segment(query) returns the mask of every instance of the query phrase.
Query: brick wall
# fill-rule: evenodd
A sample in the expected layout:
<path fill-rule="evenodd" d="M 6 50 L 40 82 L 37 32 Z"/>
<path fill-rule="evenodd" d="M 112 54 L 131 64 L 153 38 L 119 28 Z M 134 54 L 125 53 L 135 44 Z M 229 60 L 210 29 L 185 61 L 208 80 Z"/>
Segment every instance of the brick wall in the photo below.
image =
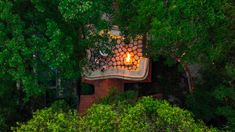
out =
<path fill-rule="evenodd" d="M 108 95 L 110 90 L 113 88 L 116 88 L 118 91 L 123 92 L 124 92 L 124 83 L 133 83 L 142 82 L 148 83 L 146 82 L 151 82 L 152 78 L 151 79 L 152 73 L 152 69 L 151 64 L 150 62 L 150 67 L 148 76 L 145 80 L 139 81 L 131 81 L 120 79 L 116 79 L 112 78 L 110 79 L 92 80 L 87 80 L 83 79 L 82 82 L 85 83 L 89 84 L 94 86 L 95 90 L 95 91 L 94 95 L 81 95 L 80 98 L 79 113 L 83 114 L 95 101 L 96 100 L 103 97 Z M 157 99 L 158 98 L 162 98 L 162 95 L 155 95 Z"/>
<path fill-rule="evenodd" d="M 98 99 L 104 97 L 108 95 L 110 90 L 113 88 L 116 88 L 118 91 L 123 92 L 124 90 L 124 81 L 121 79 L 104 79 L 102 80 L 90 81 L 86 81 L 84 80 L 83 82 L 93 85 L 94 85 L 95 89 L 95 91 L 94 95 L 81 95 L 80 97 L 79 112 L 80 114 L 84 114 L 89 107 Z"/>
<path fill-rule="evenodd" d="M 79 113 L 84 114 L 82 113 L 86 113 L 85 112 L 94 102 L 96 100 L 95 95 L 81 95 L 80 98 Z"/>
<path fill-rule="evenodd" d="M 95 95 L 97 98 L 101 98 L 108 95 L 110 90 L 113 88 L 116 88 L 118 91 L 123 92 L 124 90 L 124 84 L 123 80 L 119 79 L 103 79 L 105 80 L 100 80 L 95 82 L 94 84 L 95 88 Z"/>

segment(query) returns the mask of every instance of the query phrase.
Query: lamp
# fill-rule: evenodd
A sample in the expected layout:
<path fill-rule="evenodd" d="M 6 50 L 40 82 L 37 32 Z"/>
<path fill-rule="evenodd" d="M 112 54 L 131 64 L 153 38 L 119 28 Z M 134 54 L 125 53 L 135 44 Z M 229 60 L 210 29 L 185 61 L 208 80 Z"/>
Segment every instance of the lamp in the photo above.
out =
<path fill-rule="evenodd" d="M 132 63 L 132 58 L 130 53 L 127 53 L 127 55 L 125 59 L 124 60 L 124 64 L 127 65 L 131 65 Z"/>

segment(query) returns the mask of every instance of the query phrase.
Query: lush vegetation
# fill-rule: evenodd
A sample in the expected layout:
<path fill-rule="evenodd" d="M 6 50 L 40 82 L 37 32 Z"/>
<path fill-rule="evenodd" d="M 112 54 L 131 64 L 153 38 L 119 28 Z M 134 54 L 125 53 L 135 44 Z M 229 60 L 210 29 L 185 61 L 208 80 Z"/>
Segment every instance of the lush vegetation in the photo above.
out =
<path fill-rule="evenodd" d="M 33 132 L 42 131 L 105 131 L 138 131 L 136 132 L 164 131 L 218 131 L 215 129 L 211 129 L 207 127 L 202 122 L 194 121 L 192 114 L 188 111 L 175 106 L 171 106 L 168 102 L 164 101 L 155 100 L 149 97 L 145 97 L 141 99 L 136 102 L 137 95 L 136 92 L 130 91 L 125 94 L 120 95 L 113 91 L 110 96 L 105 98 L 98 103 L 93 105 L 84 116 L 79 117 L 75 112 L 67 109 L 62 101 L 57 102 L 50 107 L 35 112 L 33 118 L 24 124 L 18 124 L 21 125 L 13 130 L 20 132 L 29 131 Z"/>
<path fill-rule="evenodd" d="M 34 111 L 39 108 L 47 106 L 57 98 L 66 98 L 71 101 L 71 104 L 76 104 L 76 93 L 74 89 L 79 86 L 79 83 L 81 72 L 80 66 L 84 65 L 85 49 L 98 40 L 96 33 L 102 29 L 108 29 L 110 24 L 100 18 L 104 12 L 108 13 L 112 11 L 111 6 L 112 0 L 98 0 L 96 1 L 84 0 L 19 0 L 15 1 L 11 0 L 1 0 L 0 3 L 0 84 L 0 131 L 6 130 L 18 120 L 24 120 L 31 116 L 32 111 Z M 91 30 L 88 24 L 93 24 L 91 25 L 97 29 L 91 35 Z"/>
<path fill-rule="evenodd" d="M 33 115 L 32 119 L 27 122 L 26 124 L 21 124 L 19 123 L 17 124 L 21 126 L 18 128 L 12 128 L 13 131 L 24 132 L 37 132 L 54 131 L 52 132 L 59 131 L 66 131 L 70 132 L 78 130 L 78 116 L 75 110 L 72 110 L 65 102 L 61 100 L 62 101 L 57 101 L 50 106 L 50 107 L 39 110 L 33 113 Z"/>
<path fill-rule="evenodd" d="M 69 127 L 70 131 L 86 129 L 82 127 L 75 127 L 77 119 L 80 126 L 83 122 L 87 129 L 100 129 L 95 124 L 104 123 L 108 130 L 113 128 L 120 130 L 132 128 L 133 130 L 138 128 L 138 127 L 133 127 L 135 122 L 139 124 L 135 126 L 141 126 L 140 130 L 167 129 L 176 129 L 181 130 L 188 127 L 187 123 L 193 125 L 192 129 L 209 129 L 200 123 L 196 123 L 188 111 L 182 110 L 177 107 L 171 107 L 168 103 L 145 98 L 139 101 L 135 104 L 114 102 L 111 105 L 108 98 L 105 103 L 96 105 L 89 110 L 88 114 L 80 119 L 75 118 L 76 114 L 70 110 L 57 108 L 55 111 L 54 106 L 40 110 L 33 115 L 31 114 L 37 110 L 48 106 L 59 98 L 64 98 L 70 105 L 75 106 L 77 101 L 76 89 L 80 87 L 80 79 L 82 72 L 81 66 L 86 65 L 85 56 L 85 49 L 93 46 L 94 42 L 100 41 L 104 45 L 108 39 L 99 36 L 98 31 L 105 29 L 110 29 L 111 25 L 119 25 L 123 34 L 128 39 L 129 35 L 138 34 L 148 34 L 149 39 L 147 53 L 152 60 L 158 60 L 160 56 L 167 58 L 166 64 L 180 63 L 184 70 L 190 64 L 198 64 L 201 68 L 200 78 L 195 81 L 194 90 L 186 99 L 186 103 L 183 107 L 189 110 L 194 114 L 196 119 L 203 120 L 208 126 L 212 125 L 220 129 L 226 130 L 235 131 L 235 16 L 235 0 L 112 0 L 0 0 L 0 131 L 9 131 L 10 127 L 15 125 L 15 121 L 25 121 L 30 120 L 25 124 L 25 129 L 31 129 L 34 124 L 36 129 L 41 130 L 47 129 L 54 130 Z M 37 126 L 36 122 L 40 120 L 42 116 L 47 123 L 48 119 L 53 121 L 49 128 L 44 126 Z M 105 12 L 111 19 L 110 20 L 102 19 Z M 177 120 L 171 112 L 175 112 L 179 114 Z M 167 85 L 168 88 L 176 86 L 177 84 Z M 102 118 L 102 122 L 97 121 L 103 116 L 108 118 Z M 24 130 L 24 125 L 21 125 L 20 129 Z M 57 123 L 57 118 L 61 121 Z M 147 106 L 152 103 L 153 106 Z M 186 118 L 186 122 L 182 122 Z"/>
<path fill-rule="evenodd" d="M 235 130 L 235 98 L 235 56 L 234 52 L 235 46 L 235 4 L 233 0 L 208 0 L 204 1 L 200 0 L 190 0 L 186 1 L 182 0 L 173 0 L 169 1 L 165 0 L 132 0 L 128 1 L 124 0 L 118 0 L 119 9 L 116 15 L 116 22 L 123 27 L 127 34 L 138 33 L 148 33 L 150 39 L 148 52 L 152 59 L 157 59 L 161 56 L 177 59 L 184 68 L 189 63 L 196 64 L 200 64 L 202 72 L 201 71 L 202 78 L 195 81 L 196 83 L 194 94 L 190 95 L 187 100 L 187 106 L 197 117 L 217 126 L 223 128 Z"/>

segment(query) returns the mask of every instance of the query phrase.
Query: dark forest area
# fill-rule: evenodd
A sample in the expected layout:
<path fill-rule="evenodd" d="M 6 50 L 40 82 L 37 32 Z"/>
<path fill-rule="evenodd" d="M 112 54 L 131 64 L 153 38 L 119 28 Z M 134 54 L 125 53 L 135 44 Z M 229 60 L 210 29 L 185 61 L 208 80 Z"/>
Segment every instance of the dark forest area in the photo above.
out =
<path fill-rule="evenodd" d="M 153 131 L 235 131 L 235 0 L 94 0 L 0 0 L 0 132 L 11 131 L 21 132 L 54 131 Z M 83 83 L 84 73 L 89 69 L 83 68 L 90 65 L 87 59 L 87 49 L 95 47 L 99 51 L 104 51 L 108 53 L 111 46 L 106 44 L 112 42 L 107 35 L 100 35 L 102 30 L 105 34 L 112 29 L 114 25 L 118 26 L 125 43 L 129 43 L 134 35 L 144 36 L 145 44 L 143 55 L 151 60 L 151 83 L 138 82 L 125 84 L 125 92 L 110 91 L 109 95 L 95 102 L 84 116 L 77 113 L 81 94 L 87 95 L 94 93 L 94 87 Z M 99 40 L 100 45 L 96 44 Z M 104 53 L 99 53 L 104 56 Z"/>

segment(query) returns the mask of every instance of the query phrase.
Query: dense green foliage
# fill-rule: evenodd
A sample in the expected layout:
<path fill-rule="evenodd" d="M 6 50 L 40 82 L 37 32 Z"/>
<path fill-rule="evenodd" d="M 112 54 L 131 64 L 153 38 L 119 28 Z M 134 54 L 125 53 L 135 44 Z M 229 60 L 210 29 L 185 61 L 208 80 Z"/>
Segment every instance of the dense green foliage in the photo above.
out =
<path fill-rule="evenodd" d="M 50 103 L 55 98 L 61 98 L 66 94 L 70 98 L 76 94 L 72 88 L 71 84 L 68 84 L 67 81 L 73 82 L 79 80 L 81 75 L 80 63 L 84 59 L 85 53 L 85 49 L 93 44 L 92 42 L 99 39 L 96 34 L 102 29 L 108 29 L 110 24 L 100 18 L 104 12 L 109 13 L 111 11 L 111 6 L 112 0 L 98 0 L 94 1 L 90 0 L 22 0 L 1 0 L 0 3 L 0 82 L 0 109 L 0 125 L 1 123 L 0 131 L 7 131 L 7 127 L 19 119 L 17 115 L 22 118 L 26 118 L 30 113 L 38 108 L 43 107 Z M 56 90 L 52 91 L 48 85 L 53 81 L 57 81 Z M 89 23 L 93 28 L 87 26 Z M 90 33 L 92 29 L 93 34 Z"/>
<path fill-rule="evenodd" d="M 208 55 L 214 55 L 212 64 L 208 63 L 204 63 L 204 68 L 202 74 L 203 75 L 202 80 L 199 84 L 197 89 L 194 95 L 188 98 L 188 104 L 191 110 L 199 117 L 207 121 L 214 120 L 217 118 L 222 116 L 222 121 L 219 121 L 219 124 L 217 123 L 218 126 L 224 127 L 232 130 L 233 132 L 235 129 L 235 70 L 235 51 L 234 53 L 235 46 L 235 3 L 227 3 L 224 7 L 225 14 L 226 18 L 226 22 L 222 25 L 215 27 L 214 30 L 217 30 L 214 40 L 215 45 L 221 45 L 218 47 L 216 46 L 211 49 L 215 50 Z M 226 123 L 223 122 L 224 119 Z"/>
<path fill-rule="evenodd" d="M 45 108 L 41 110 L 35 111 L 31 120 L 30 120 L 25 124 L 19 124 L 20 126 L 20 128 L 13 128 L 14 131 L 23 132 L 44 132 L 49 131 L 51 132 L 66 131 L 70 132 L 79 130 L 78 129 L 78 117 L 76 111 L 70 110 L 69 109 L 69 108 L 64 101 L 58 101 L 48 108 Z"/>
<path fill-rule="evenodd" d="M 0 6 L 0 23 L 1 33 L 0 38 L 1 42 L 0 55 L 1 72 L 0 76 L 3 81 L 8 79 L 12 81 L 19 81 L 28 97 L 35 95 L 40 95 L 44 92 L 49 80 L 53 78 L 54 74 L 53 71 L 57 72 L 57 77 L 61 77 L 63 79 L 72 79 L 80 77 L 79 62 L 85 54 L 85 48 L 90 46 L 86 44 L 91 41 L 88 37 L 90 34 L 87 24 L 92 24 L 98 31 L 108 27 L 104 20 L 101 19 L 102 12 L 107 12 L 110 10 L 107 10 L 109 2 L 97 1 L 93 2 L 88 0 L 82 1 L 72 1 L 62 0 L 42 1 L 34 0 L 30 1 L 20 0 L 15 2 L 5 1 L 1 1 Z M 96 9 L 96 11 L 92 10 Z"/>
<path fill-rule="evenodd" d="M 155 100 L 149 97 L 145 97 L 136 102 L 135 99 L 136 92 L 131 91 L 120 95 L 113 92 L 111 96 L 107 97 L 99 103 L 92 106 L 84 116 L 80 117 L 73 112 L 65 109 L 66 110 L 62 111 L 63 107 L 57 103 L 50 107 L 35 112 L 33 118 L 24 124 L 18 124 L 21 125 L 13 130 L 20 132 L 29 131 L 33 132 L 40 131 L 94 131 L 135 131 L 149 132 L 150 131 L 218 131 L 215 129 L 210 129 L 201 122 L 196 122 L 193 118 L 190 112 L 171 105 L 165 101 L 161 101 Z M 127 96 L 131 94 L 131 97 Z M 132 103 L 130 101 L 132 97 Z"/>
<path fill-rule="evenodd" d="M 14 125 L 16 121 L 25 121 L 30 117 L 32 112 L 40 108 L 47 106 L 57 98 L 66 97 L 74 99 L 75 92 L 74 87 L 77 88 L 79 84 L 73 82 L 78 82 L 82 73 L 81 67 L 86 64 L 85 57 L 85 49 L 90 47 L 99 48 L 103 48 L 107 46 L 94 47 L 94 45 L 97 41 L 104 45 L 108 40 L 107 36 L 103 37 L 98 35 L 99 30 L 109 29 L 111 25 L 115 24 L 119 25 L 122 32 L 129 39 L 129 35 L 138 34 L 148 34 L 149 39 L 147 52 L 150 58 L 156 61 L 161 56 L 168 58 L 174 58 L 166 60 L 167 64 L 177 63 L 168 61 L 177 58 L 179 63 L 183 66 L 186 64 L 199 64 L 201 68 L 201 78 L 195 81 L 195 90 L 193 94 L 188 96 L 185 108 L 192 111 L 196 118 L 202 119 L 208 124 L 227 130 L 235 131 L 235 26 L 235 4 L 234 0 L 94 0 L 0 0 L 0 131 L 8 131 L 10 126 Z M 113 95 L 101 100 L 102 104 L 96 105 L 90 109 L 87 115 L 79 119 L 79 126 L 83 125 L 88 127 L 69 127 L 72 129 L 81 131 L 86 130 L 98 130 L 102 129 L 101 125 L 105 124 L 105 130 L 117 129 L 121 131 L 130 130 L 146 131 L 155 129 L 159 131 L 169 129 L 169 131 L 178 129 L 179 131 L 185 128 L 190 129 L 188 124 L 193 125 L 192 129 L 207 129 L 200 123 L 196 123 L 189 112 L 182 110 L 177 107 L 172 107 L 168 104 L 164 102 L 156 102 L 148 98 L 136 103 L 127 96 L 134 97 L 134 93 L 127 95 L 117 96 Z M 32 120 L 30 120 L 26 126 L 22 125 L 22 130 L 26 129 L 30 130 L 33 129 L 33 125 L 39 130 L 49 129 L 52 131 L 63 130 L 63 124 L 67 124 L 67 127 L 77 124 L 76 114 L 71 111 L 56 110 L 52 107 L 36 112 Z M 49 119 L 53 121 L 50 128 L 42 126 L 36 126 L 36 121 L 41 121 L 41 117 L 45 118 L 46 123 Z M 105 12 L 114 19 L 109 22 L 101 18 Z M 49 86 L 53 81 L 57 82 L 55 90 Z M 112 9 L 112 2 L 117 3 L 115 10 Z M 85 87 L 85 93 L 90 93 L 89 88 Z M 70 118 L 75 122 L 67 122 Z M 153 106 L 148 106 L 148 103 L 153 104 Z M 172 113 L 178 113 L 177 117 Z M 102 118 L 102 122 L 96 120 Z"/>
<path fill-rule="evenodd" d="M 225 15 L 223 10 L 223 6 L 225 1 L 221 0 L 205 1 L 198 0 L 198 1 L 191 0 L 187 1 L 181 0 L 166 1 L 158 0 L 134 0 L 128 1 L 122 0 L 118 0 L 120 6 L 119 9 L 117 21 L 121 26 L 127 27 L 129 32 L 143 34 L 148 32 L 151 39 L 151 43 L 149 43 L 151 46 L 150 50 L 152 50 L 151 54 L 153 57 L 157 55 L 162 55 L 175 57 L 185 55 L 181 60 L 193 62 L 197 60 L 204 61 L 208 61 L 212 62 L 214 57 L 215 59 L 224 47 L 229 47 L 222 44 L 224 38 L 220 38 L 219 42 L 213 42 L 212 39 L 216 39 L 213 32 L 221 32 L 221 29 L 216 27 L 224 26 L 226 21 Z"/>
<path fill-rule="evenodd" d="M 186 63 L 200 64 L 202 72 L 202 77 L 200 80 L 196 80 L 196 90 L 193 95 L 189 96 L 187 102 L 188 108 L 194 112 L 198 118 L 204 119 L 207 122 L 226 129 L 235 130 L 235 126 L 234 122 L 235 116 L 235 82 L 235 56 L 234 52 L 235 46 L 235 4 L 233 0 L 186 0 L 188 1 L 182 0 L 132 0 L 128 1 L 124 0 L 117 0 L 119 7 L 116 16 L 116 22 L 121 25 L 124 32 L 129 32 L 129 34 L 137 33 L 142 34 L 148 33 L 150 39 L 149 44 L 150 48 L 147 49 L 150 57 L 157 60 L 159 56 L 175 58 L 184 66 Z"/>

